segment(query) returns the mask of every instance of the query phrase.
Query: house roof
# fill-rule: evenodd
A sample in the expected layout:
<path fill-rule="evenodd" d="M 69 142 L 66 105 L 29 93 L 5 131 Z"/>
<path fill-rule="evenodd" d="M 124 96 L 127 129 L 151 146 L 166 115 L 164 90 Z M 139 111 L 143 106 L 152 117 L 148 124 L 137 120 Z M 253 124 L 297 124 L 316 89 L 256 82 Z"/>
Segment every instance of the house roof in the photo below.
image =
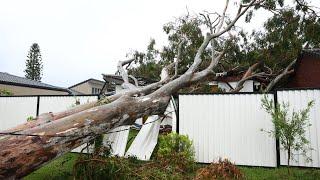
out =
<path fill-rule="evenodd" d="M 98 80 L 93 78 L 89 78 L 91 79 L 88 79 L 79 83 L 76 84 L 69 87 L 69 89 L 77 86 L 88 82 L 91 81 L 95 81 L 99 83 L 104 83 L 104 81 Z"/>
<path fill-rule="evenodd" d="M 320 82 L 319 76 L 320 72 L 319 70 L 320 64 L 320 49 L 318 48 L 314 48 L 312 49 L 303 49 L 299 55 L 295 64 L 293 67 L 295 72 L 291 74 L 286 83 L 281 86 L 278 87 L 280 88 L 316 88 L 320 87 L 319 81 Z"/>
<path fill-rule="evenodd" d="M 51 85 L 37 81 L 28 79 L 23 77 L 16 76 L 5 72 L 0 72 L 0 84 L 4 84 L 8 85 L 19 86 L 35 88 L 51 90 L 59 91 L 70 92 L 65 88 L 59 87 Z"/>
<path fill-rule="evenodd" d="M 72 89 L 68 89 L 69 93 L 73 95 L 83 95 L 85 94 Z"/>
<path fill-rule="evenodd" d="M 307 56 L 311 57 L 310 56 L 316 59 L 320 59 L 320 48 L 314 48 L 310 49 L 303 49 L 302 52 L 302 56 Z"/>
<path fill-rule="evenodd" d="M 315 59 L 319 59 L 320 61 L 320 48 L 313 48 L 309 49 L 303 49 L 297 58 L 297 62 L 295 63 L 293 67 L 294 69 L 294 74 L 290 76 L 293 77 L 299 67 L 301 63 L 304 58 L 309 57 Z"/>

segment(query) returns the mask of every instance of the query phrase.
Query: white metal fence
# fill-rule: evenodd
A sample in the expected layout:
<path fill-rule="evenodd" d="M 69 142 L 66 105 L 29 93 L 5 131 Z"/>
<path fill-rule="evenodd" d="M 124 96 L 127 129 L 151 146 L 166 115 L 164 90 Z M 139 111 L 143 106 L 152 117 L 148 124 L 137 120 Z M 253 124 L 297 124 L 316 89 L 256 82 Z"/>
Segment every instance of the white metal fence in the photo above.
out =
<path fill-rule="evenodd" d="M 294 152 L 294 160 L 289 163 L 293 166 L 319 167 L 320 167 L 320 90 L 316 89 L 312 90 L 293 90 L 279 91 L 277 92 L 278 102 L 281 103 L 289 103 L 290 107 L 289 112 L 290 117 L 293 109 L 297 111 L 307 107 L 307 103 L 313 100 L 316 102 L 310 112 L 309 120 L 311 125 L 306 131 L 306 136 L 310 143 L 309 149 L 310 148 L 314 149 L 307 152 L 307 156 L 309 156 L 313 161 L 306 161 L 305 157 L 301 155 L 301 152 Z M 281 165 L 287 165 L 287 154 L 281 149 Z"/>
<path fill-rule="evenodd" d="M 34 97 L 0 97 L 0 131 L 8 129 L 20 124 L 27 122 L 27 118 L 31 116 L 34 117 L 36 116 L 37 108 L 37 97 L 32 96 Z"/>
<path fill-rule="evenodd" d="M 287 153 L 280 147 L 276 148 L 276 140 L 260 130 L 262 129 L 266 130 L 274 128 L 271 122 L 271 118 L 261 107 L 261 102 L 262 94 L 215 94 L 203 95 L 179 95 L 179 109 L 178 132 L 188 135 L 193 141 L 195 147 L 196 159 L 199 162 L 209 163 L 220 157 L 229 159 L 239 165 L 268 166 L 287 165 Z M 313 148 L 307 152 L 307 156 L 313 160 L 308 162 L 305 157 L 299 152 L 294 152 L 294 160 L 290 161 L 291 166 L 320 167 L 320 89 L 304 89 L 300 90 L 280 90 L 275 93 L 275 97 L 270 93 L 268 98 L 272 98 L 279 103 L 289 103 L 290 107 L 288 112 L 290 117 L 293 110 L 297 111 L 306 108 L 308 102 L 314 99 L 315 103 L 310 112 L 309 120 L 311 125 L 306 131 L 306 136 L 310 143 L 309 148 Z"/>
<path fill-rule="evenodd" d="M 66 110 L 75 106 L 77 101 L 81 104 L 83 104 L 97 100 L 99 98 L 96 96 L 40 96 L 39 105 L 39 114 L 45 113 L 48 112 L 58 112 Z"/>
<path fill-rule="evenodd" d="M 98 96 L 24 96 L 26 97 L 20 96 L 14 97 L 0 97 L 0 131 L 3 130 L 14 127 L 17 125 L 27 122 L 28 117 L 36 117 L 38 111 L 39 114 L 49 112 L 57 112 L 61 111 L 66 110 L 70 108 L 76 104 L 77 99 L 81 104 L 92 101 L 97 100 Z"/>
<path fill-rule="evenodd" d="M 263 129 L 273 129 L 272 123 L 268 114 L 262 109 L 260 104 L 262 96 L 261 94 L 222 94 L 220 95 L 179 95 L 179 125 L 178 130 L 180 134 L 188 135 L 194 143 L 196 160 L 203 163 L 209 163 L 220 158 L 227 158 L 239 165 L 265 166 L 276 167 L 276 140 L 260 130 Z M 267 98 L 273 98 L 272 94 Z"/>
<path fill-rule="evenodd" d="M 173 127 L 177 126 L 177 131 L 181 134 L 186 134 L 192 139 L 195 147 L 195 153 L 197 162 L 209 163 L 220 158 L 227 158 L 239 165 L 260 166 L 264 166 L 275 167 L 280 160 L 280 165 L 286 165 L 286 154 L 282 149 L 279 153 L 281 157 L 277 159 L 276 140 L 260 129 L 269 130 L 274 128 L 271 122 L 271 118 L 261 107 L 261 102 L 262 94 L 250 94 L 240 93 L 235 94 L 179 95 L 179 117 L 176 123 L 172 121 Z M 29 96 L 25 97 L 0 97 L 0 131 L 7 129 L 26 122 L 28 117 L 47 112 L 57 112 L 65 110 L 75 105 L 77 100 L 81 104 L 97 100 L 98 96 Z M 320 167 L 320 89 L 312 90 L 287 90 L 277 91 L 274 98 L 274 94 L 268 94 L 268 98 L 272 98 L 280 103 L 287 102 L 290 104 L 290 113 L 293 109 L 296 111 L 306 107 L 309 101 L 314 100 L 315 104 L 310 113 L 310 119 L 311 127 L 307 129 L 306 135 L 310 143 L 310 147 L 314 149 L 306 153 L 311 157 L 312 161 L 308 163 L 303 156 L 299 155 L 295 156 L 296 161 L 291 161 L 291 165 L 295 166 Z"/>

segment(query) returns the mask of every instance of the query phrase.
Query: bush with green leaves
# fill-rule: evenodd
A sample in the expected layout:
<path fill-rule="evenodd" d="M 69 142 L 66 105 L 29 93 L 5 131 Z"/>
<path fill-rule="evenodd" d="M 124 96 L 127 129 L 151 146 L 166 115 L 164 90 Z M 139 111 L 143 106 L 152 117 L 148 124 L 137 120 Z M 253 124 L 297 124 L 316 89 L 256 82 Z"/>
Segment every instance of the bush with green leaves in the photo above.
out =
<path fill-rule="evenodd" d="M 163 165 L 168 165 L 172 166 L 169 168 L 175 168 L 175 170 L 179 169 L 182 172 L 187 172 L 191 170 L 193 171 L 195 158 L 194 157 L 194 148 L 191 140 L 185 135 L 180 135 L 176 133 L 170 133 L 159 138 L 159 143 L 157 152 L 156 157 L 159 161 L 159 162 L 165 164 Z"/>
<path fill-rule="evenodd" d="M 290 166 L 290 160 L 295 160 L 293 156 L 295 155 L 294 151 L 298 152 L 305 157 L 307 161 L 313 160 L 307 156 L 307 152 L 312 149 L 309 147 L 309 142 L 306 138 L 305 133 L 307 128 L 311 126 L 309 119 L 309 114 L 310 110 L 314 104 L 314 101 L 310 101 L 305 109 L 301 109 L 300 111 L 292 111 L 291 116 L 289 114 L 289 103 L 284 103 L 275 105 L 274 101 L 267 98 L 267 96 L 262 97 L 262 106 L 266 111 L 266 112 L 270 114 L 272 118 L 272 122 L 276 130 L 265 131 L 280 141 L 282 147 L 287 153 L 288 158 L 287 159 L 287 165 Z"/>
<path fill-rule="evenodd" d="M 11 96 L 14 94 L 10 91 L 5 89 L 0 89 L 0 96 Z"/>
<path fill-rule="evenodd" d="M 28 116 L 27 118 L 27 122 L 37 120 L 32 116 Z"/>

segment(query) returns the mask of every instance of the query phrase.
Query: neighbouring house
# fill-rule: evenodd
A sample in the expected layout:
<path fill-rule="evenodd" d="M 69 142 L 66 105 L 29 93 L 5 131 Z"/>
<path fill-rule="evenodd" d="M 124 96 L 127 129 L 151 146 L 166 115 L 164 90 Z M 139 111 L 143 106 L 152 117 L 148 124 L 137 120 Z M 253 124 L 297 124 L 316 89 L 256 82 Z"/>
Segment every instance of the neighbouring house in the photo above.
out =
<path fill-rule="evenodd" d="M 120 75 L 107 74 L 103 74 L 103 79 L 104 79 L 106 83 L 105 88 L 106 88 L 106 92 L 118 92 L 122 90 L 123 89 L 121 85 L 122 85 L 124 81 Z M 156 81 L 147 78 L 141 77 L 136 77 L 139 86 L 143 86 L 156 82 Z M 130 83 L 135 84 L 134 80 L 130 78 L 129 79 Z"/>
<path fill-rule="evenodd" d="M 6 90 L 10 92 L 15 96 L 26 95 L 67 95 L 72 93 L 68 90 L 68 89 L 51 85 L 37 81 L 31 80 L 26 78 L 13 75 L 10 74 L 5 72 L 0 72 L 0 89 L 2 90 Z"/>
<path fill-rule="evenodd" d="M 209 81 L 208 85 L 210 86 L 211 92 L 229 92 L 235 88 L 240 80 L 241 80 L 243 76 L 246 72 L 248 68 L 246 67 L 241 67 L 243 68 L 239 68 L 228 71 L 223 73 L 219 73 L 214 76 L 210 77 L 211 81 Z M 256 92 L 260 91 L 261 87 L 261 86 L 265 86 L 266 82 L 267 83 L 265 79 L 259 78 L 251 78 L 253 79 L 246 80 L 243 85 L 243 88 L 238 92 Z"/>
<path fill-rule="evenodd" d="M 304 49 L 300 54 L 297 59 L 297 61 L 294 67 L 294 73 L 288 78 L 287 83 L 279 87 L 286 88 L 320 88 L 320 49 Z"/>
<path fill-rule="evenodd" d="M 215 92 L 220 91 L 225 92 L 229 92 L 237 86 L 238 81 L 240 81 L 242 76 L 243 75 L 238 75 L 236 76 L 232 76 L 218 77 L 217 80 L 209 82 L 209 84 L 212 88 L 212 91 Z M 238 92 L 256 92 L 260 90 L 260 88 L 261 84 L 259 80 L 253 79 L 252 80 L 248 80 L 243 84 L 243 88 Z"/>
<path fill-rule="evenodd" d="M 102 90 L 105 83 L 104 81 L 99 80 L 91 78 L 86 80 L 69 87 L 70 90 L 77 94 L 100 94 L 100 93 Z"/>
<path fill-rule="evenodd" d="M 286 78 L 285 78 L 278 83 L 275 88 L 320 88 L 320 49 L 303 49 L 297 58 L 297 61 L 293 68 L 294 70 L 292 74 Z M 242 77 L 244 73 L 240 71 L 240 73 L 233 73 L 225 75 L 222 75 L 215 80 L 209 83 L 212 87 L 220 90 L 228 92 L 229 91 L 236 86 L 238 82 Z M 244 86 L 239 92 L 252 92 L 259 91 L 261 87 L 269 83 L 267 79 L 253 78 L 253 79 L 245 81 Z"/>

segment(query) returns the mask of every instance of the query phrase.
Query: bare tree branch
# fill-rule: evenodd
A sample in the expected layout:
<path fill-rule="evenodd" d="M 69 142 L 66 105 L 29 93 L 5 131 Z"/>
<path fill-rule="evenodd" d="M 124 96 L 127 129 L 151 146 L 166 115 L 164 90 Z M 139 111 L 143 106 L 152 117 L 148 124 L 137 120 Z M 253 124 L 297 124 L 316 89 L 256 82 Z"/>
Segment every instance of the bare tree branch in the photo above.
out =
<path fill-rule="evenodd" d="M 125 83 L 129 83 L 128 75 L 126 71 L 124 70 L 123 66 L 130 63 L 136 59 L 128 59 L 130 60 L 120 61 L 119 60 L 117 67 L 120 74 L 121 75 L 124 82 Z"/>
<path fill-rule="evenodd" d="M 221 32 L 220 31 L 223 25 L 225 20 L 224 20 L 226 15 L 227 7 L 228 9 L 229 0 L 226 0 L 225 6 L 222 14 L 220 23 L 218 27 L 217 28 L 217 32 Z"/>
<path fill-rule="evenodd" d="M 208 34 L 205 38 L 203 42 L 199 48 L 197 52 L 193 63 L 187 71 L 186 73 L 190 73 L 190 74 L 195 72 L 201 63 L 202 62 L 201 57 L 201 56 L 203 53 L 208 44 L 211 40 L 212 39 L 218 37 L 222 35 L 226 32 L 230 30 L 238 20 L 256 1 L 257 0 L 252 0 L 242 11 L 243 6 L 241 5 L 240 4 L 239 9 L 237 14 L 235 18 L 222 30 L 215 32 L 217 33 L 212 34 Z"/>
<path fill-rule="evenodd" d="M 291 62 L 283 71 L 270 82 L 264 91 L 264 92 L 268 92 L 271 91 L 274 86 L 282 79 L 286 76 L 294 72 L 294 70 L 292 68 L 294 64 L 295 64 L 297 60 L 295 60 Z"/>
<path fill-rule="evenodd" d="M 130 75 L 128 77 L 132 79 L 134 82 L 136 87 L 139 87 L 139 85 L 138 81 L 134 76 Z"/>
<path fill-rule="evenodd" d="M 178 66 L 181 61 L 182 54 L 181 50 L 182 52 L 183 43 L 184 45 L 185 40 L 181 40 L 181 41 L 178 46 L 177 58 L 176 59 L 174 63 L 175 65 L 174 74 L 171 78 L 171 80 L 175 79 L 178 75 Z"/>

